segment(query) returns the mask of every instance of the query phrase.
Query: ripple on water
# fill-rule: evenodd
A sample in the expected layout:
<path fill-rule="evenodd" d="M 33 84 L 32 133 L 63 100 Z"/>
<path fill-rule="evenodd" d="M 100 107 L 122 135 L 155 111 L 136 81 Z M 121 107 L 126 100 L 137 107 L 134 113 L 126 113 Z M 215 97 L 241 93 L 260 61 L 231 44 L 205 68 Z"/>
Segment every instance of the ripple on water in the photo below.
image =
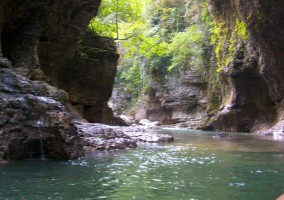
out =
<path fill-rule="evenodd" d="M 244 183 L 230 183 L 229 186 L 232 187 L 245 187 L 246 184 Z"/>
<path fill-rule="evenodd" d="M 47 161 L 43 162 L 33 161 L 29 163 L 21 162 L 0 166 L 0 197 L 6 199 L 18 199 L 22 197 L 26 199 L 112 199 L 120 200 L 129 199 L 145 200 L 150 199 L 161 199 L 165 200 L 180 199 L 209 199 L 213 200 L 230 199 L 244 199 L 248 200 L 261 199 L 273 199 L 282 192 L 284 187 L 283 152 L 278 144 L 272 147 L 272 142 L 268 143 L 270 152 L 262 153 L 260 147 L 266 142 L 242 142 L 229 139 L 225 142 L 213 140 L 211 135 L 206 135 L 190 137 L 173 143 L 158 145 L 142 145 L 136 149 L 125 151 L 101 152 L 92 153 L 85 158 L 74 161 L 62 162 L 55 162 Z M 253 144 L 252 150 L 246 150 Z"/>
<path fill-rule="evenodd" d="M 269 173 L 278 174 L 278 171 L 269 169 L 265 170 L 260 170 L 250 171 L 251 174 L 258 174 Z"/>

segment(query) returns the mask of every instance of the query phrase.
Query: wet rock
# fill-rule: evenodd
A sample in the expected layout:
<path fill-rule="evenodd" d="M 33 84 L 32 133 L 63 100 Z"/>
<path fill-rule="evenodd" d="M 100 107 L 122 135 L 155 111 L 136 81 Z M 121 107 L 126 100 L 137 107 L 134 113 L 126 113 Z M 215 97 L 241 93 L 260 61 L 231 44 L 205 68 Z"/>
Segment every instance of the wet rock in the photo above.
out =
<path fill-rule="evenodd" d="M 83 140 L 83 144 L 85 148 L 85 149 L 98 150 L 122 149 L 129 148 L 133 148 L 137 146 L 136 141 L 131 139 L 131 138 L 125 136 L 123 132 L 118 128 L 114 128 L 110 126 L 100 124 L 90 123 L 83 123 L 77 122 L 75 125 L 77 129 L 78 134 L 81 138 Z"/>
<path fill-rule="evenodd" d="M 32 81 L 24 77 L 18 75 L 9 69 L 0 68 L 0 78 L 1 82 L 0 89 L 0 113 L 1 117 L 0 122 L 0 160 L 12 160 L 32 158 L 39 158 L 43 155 L 45 158 L 64 159 L 76 158 L 84 155 L 80 139 L 71 123 L 71 116 L 67 111 L 62 103 L 67 101 L 67 95 L 61 91 L 44 83 L 36 81 Z M 55 99 L 61 100 L 56 101 Z"/>
<path fill-rule="evenodd" d="M 0 56 L 0 67 L 3 68 L 13 68 L 11 66 L 11 62 L 6 58 L 4 58 Z"/>
<path fill-rule="evenodd" d="M 121 127 L 122 131 L 123 129 L 124 134 L 133 139 L 137 141 L 144 142 L 155 143 L 166 142 L 170 142 L 174 141 L 174 138 L 172 136 L 164 134 L 160 134 L 156 133 L 155 129 L 151 129 L 146 127 L 139 127 L 132 126 L 134 127 Z"/>
<path fill-rule="evenodd" d="M 257 132 L 264 135 L 279 136 L 284 136 L 284 125 L 282 124 L 280 125 L 276 125 L 272 127 L 271 128 L 266 130 L 261 131 Z"/>
<path fill-rule="evenodd" d="M 174 140 L 172 136 L 160 134 L 155 133 L 155 131 L 143 128 L 135 127 L 124 127 L 110 126 L 101 124 L 76 122 L 75 125 L 77 129 L 78 135 L 82 138 L 84 147 L 90 150 L 103 150 L 118 149 L 133 148 L 137 146 L 137 142 L 147 142 L 151 143 L 170 142 Z"/>

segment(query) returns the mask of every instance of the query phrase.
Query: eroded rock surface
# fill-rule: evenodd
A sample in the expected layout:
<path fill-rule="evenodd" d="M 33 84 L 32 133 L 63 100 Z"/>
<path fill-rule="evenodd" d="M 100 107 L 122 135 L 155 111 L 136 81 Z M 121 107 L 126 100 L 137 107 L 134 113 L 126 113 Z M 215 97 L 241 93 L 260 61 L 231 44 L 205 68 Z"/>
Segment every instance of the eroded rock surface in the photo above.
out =
<path fill-rule="evenodd" d="M 206 115 L 206 105 L 207 101 L 206 96 L 206 84 L 194 69 L 185 69 L 180 71 L 179 75 L 171 76 L 165 76 L 163 83 L 152 80 L 152 81 L 145 104 L 141 104 L 135 117 L 138 120 L 144 119 L 148 119 L 152 121 L 157 121 L 161 124 L 177 124 L 178 126 L 193 127 L 197 126 Z"/>
<path fill-rule="evenodd" d="M 0 123 L 0 160 L 13 160 L 30 158 L 67 159 L 77 158 L 84 155 L 83 144 L 98 149 L 102 149 L 135 147 L 137 139 L 129 137 L 117 128 L 101 128 L 98 135 L 91 137 L 94 133 L 93 129 L 98 129 L 96 124 L 87 123 L 86 119 L 91 122 L 103 122 L 113 124 L 124 123 L 115 118 L 106 103 L 111 94 L 118 56 L 113 41 L 90 32 L 86 32 L 90 20 L 97 14 L 100 0 L 37 1 L 23 0 L 19 1 L 3 0 L 0 4 L 0 112 L 1 116 Z M 79 120 L 87 125 L 81 129 L 74 124 L 74 120 Z M 63 87 L 69 94 L 62 90 Z"/>
<path fill-rule="evenodd" d="M 116 47 L 114 42 L 111 38 L 102 37 L 91 31 L 87 31 L 83 39 L 79 44 L 74 56 L 68 64 L 60 69 L 59 76 L 59 87 L 65 90 L 69 95 L 69 100 L 73 107 L 81 116 L 89 122 L 99 123 L 103 123 L 111 125 L 126 125 L 121 119 L 114 117 L 112 110 L 108 107 L 107 102 L 111 96 L 115 77 L 117 69 L 117 63 L 119 56 L 116 52 Z"/>
<path fill-rule="evenodd" d="M 172 136 L 160 134 L 155 133 L 155 131 L 148 129 L 136 127 L 118 127 L 92 123 L 88 123 L 77 122 L 75 125 L 79 134 L 83 141 L 83 144 L 87 150 L 103 150 L 118 149 L 133 148 L 137 146 L 137 142 L 161 143 L 162 142 L 170 142 L 174 140 Z"/>
<path fill-rule="evenodd" d="M 90 20 L 97 14 L 100 0 L 70 0 L 62 2 L 49 0 L 45 1 L 34 1 L 24 0 L 18 1 L 4 0 L 0 2 L 0 61 L 1 73 L 0 78 L 1 120 L 0 131 L 1 135 L 0 146 L 0 159 L 10 160 L 41 157 L 65 159 L 70 158 L 75 158 L 83 155 L 83 150 L 80 139 L 77 135 L 76 130 L 71 124 L 72 116 L 66 109 L 65 104 L 68 102 L 67 93 L 62 90 L 58 90 L 45 82 L 48 82 L 58 87 L 59 70 L 67 64 L 73 56 L 80 40 L 84 35 Z"/>
<path fill-rule="evenodd" d="M 85 122 L 82 118 L 80 123 L 74 115 L 76 114 L 67 109 L 65 105 L 67 101 L 67 93 L 64 91 L 51 86 L 42 81 L 33 81 L 23 76 L 17 74 L 10 69 L 0 68 L 0 116 L 1 114 L 0 125 L 1 129 L 0 134 L 0 160 L 12 160 L 33 158 L 62 159 L 70 159 L 77 158 L 84 155 L 83 146 L 87 149 L 103 150 L 133 148 L 137 146 L 137 142 L 169 142 L 174 140 L 171 136 L 157 134 L 153 131 L 147 130 L 143 128 L 110 126 L 106 125 Z"/>
<path fill-rule="evenodd" d="M 71 124 L 71 114 L 65 108 L 64 104 L 67 100 L 67 94 L 63 90 L 59 90 L 41 81 L 32 81 L 16 74 L 11 70 L 2 68 L 0 71 L 0 113 L 1 117 L 0 124 L 1 129 L 0 134 L 0 159 L 8 160 L 12 160 L 32 158 L 40 158 L 40 157 L 61 159 L 76 158 L 84 155 L 80 139 L 77 134 L 75 129 Z"/>
<path fill-rule="evenodd" d="M 49 0 L 47 1 L 36 1 L 22 0 L 18 2 L 8 0 L 0 1 L 0 34 L 1 38 L 0 45 L 0 61 L 4 67 L 5 62 L 11 61 L 14 70 L 23 75 L 33 80 L 44 80 L 57 87 L 66 90 L 70 95 L 70 99 L 71 103 L 80 115 L 91 122 L 102 122 L 112 124 L 123 124 L 123 121 L 114 117 L 112 112 L 107 105 L 107 101 L 111 95 L 113 82 L 116 72 L 116 68 L 118 57 L 114 43 L 111 39 L 104 38 L 94 33 L 87 32 L 89 22 L 97 13 L 101 0 L 70 0 L 62 2 Z"/>
<path fill-rule="evenodd" d="M 220 77 L 222 89 L 227 92 L 221 93 L 222 101 L 221 105 L 205 124 L 205 129 L 210 130 L 218 130 L 240 132 L 260 132 L 273 126 L 280 127 L 278 124 L 284 119 L 279 117 L 283 112 L 283 108 L 278 106 L 282 100 L 284 95 L 283 88 L 283 80 L 284 51 L 283 47 L 284 41 L 284 28 L 283 24 L 284 12 L 284 3 L 280 0 L 263 1 L 253 0 L 249 1 L 241 0 L 228 1 L 210 0 L 210 8 L 214 16 L 217 23 L 221 23 L 223 26 L 222 30 L 227 30 L 220 36 L 222 44 L 219 55 L 222 71 L 221 69 Z M 236 24 L 242 21 L 244 23 L 243 33 L 247 34 L 242 38 L 232 39 L 232 34 L 237 31 Z M 233 51 L 228 48 L 233 40 L 235 42 Z M 226 64 L 226 59 L 229 60 L 231 55 L 232 60 Z"/>

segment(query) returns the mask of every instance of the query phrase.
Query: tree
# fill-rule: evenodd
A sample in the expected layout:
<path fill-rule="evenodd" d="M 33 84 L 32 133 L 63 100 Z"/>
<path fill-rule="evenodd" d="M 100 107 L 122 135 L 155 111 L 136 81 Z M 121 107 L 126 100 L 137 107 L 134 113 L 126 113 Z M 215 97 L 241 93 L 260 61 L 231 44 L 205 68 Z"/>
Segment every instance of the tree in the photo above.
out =
<path fill-rule="evenodd" d="M 98 34 L 116 39 L 123 39 L 125 32 L 123 31 L 126 27 L 131 26 L 136 22 L 140 20 L 141 15 L 144 11 L 145 6 L 151 1 L 149 0 L 144 1 L 134 0 L 116 0 L 115 3 L 111 0 L 103 0 L 99 9 L 98 16 L 93 19 L 90 24 L 89 27 L 97 32 Z"/>

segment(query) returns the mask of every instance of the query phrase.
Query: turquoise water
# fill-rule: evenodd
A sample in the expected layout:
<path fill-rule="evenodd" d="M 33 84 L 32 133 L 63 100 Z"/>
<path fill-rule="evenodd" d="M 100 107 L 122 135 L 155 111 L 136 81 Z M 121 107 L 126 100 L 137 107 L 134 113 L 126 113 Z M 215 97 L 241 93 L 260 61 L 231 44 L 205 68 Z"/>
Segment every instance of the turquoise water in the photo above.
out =
<path fill-rule="evenodd" d="M 284 142 L 274 141 L 264 137 L 245 134 L 232 134 L 230 138 L 220 139 L 213 139 L 210 132 L 178 130 L 168 130 L 163 132 L 171 134 L 176 138 L 175 142 L 161 145 L 149 144 L 141 144 L 139 148 L 121 151 L 89 153 L 86 158 L 76 161 L 70 161 L 66 162 L 58 161 L 27 160 L 0 165 L 0 199 L 34 200 L 43 199 L 103 199 L 126 200 L 134 199 L 145 200 L 172 200 L 176 199 L 195 200 L 209 199 L 214 200 L 263 200 L 274 199 L 284 192 Z"/>

